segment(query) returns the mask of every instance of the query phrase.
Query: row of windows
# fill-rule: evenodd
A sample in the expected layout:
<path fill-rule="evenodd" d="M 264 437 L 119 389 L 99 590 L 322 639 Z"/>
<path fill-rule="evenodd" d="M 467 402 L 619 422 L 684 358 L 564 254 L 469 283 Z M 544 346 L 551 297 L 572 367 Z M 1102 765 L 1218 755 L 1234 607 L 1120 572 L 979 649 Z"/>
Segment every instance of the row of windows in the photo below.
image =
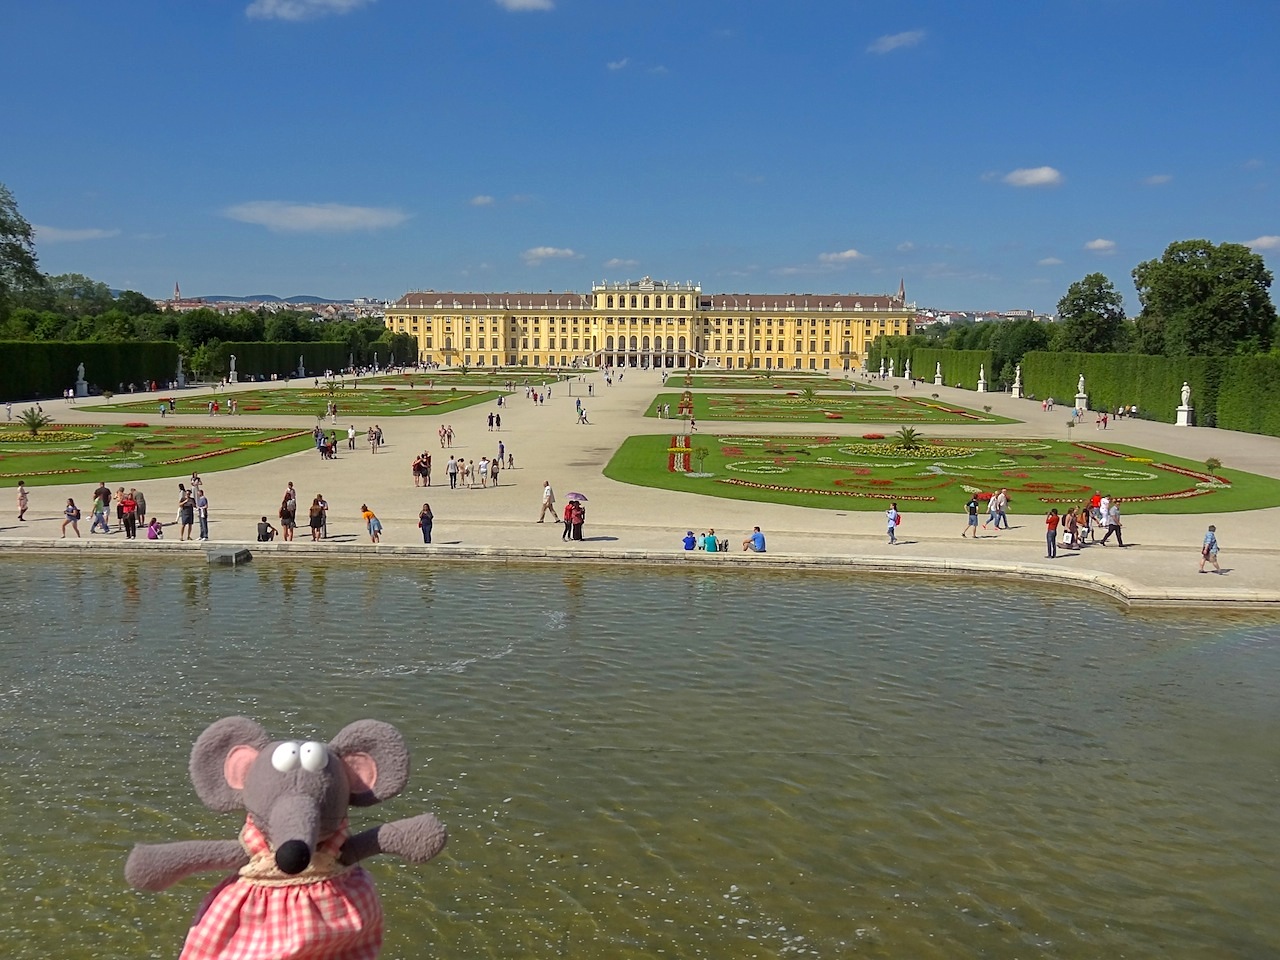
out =
<path fill-rule="evenodd" d="M 642 303 L 637 304 L 637 295 L 631 294 L 629 307 L 646 309 L 651 307 L 651 297 L 645 293 L 640 299 Z M 676 298 L 672 295 L 666 295 L 666 309 L 676 309 Z M 661 295 L 654 295 L 652 307 L 661 308 L 663 299 Z M 606 297 L 606 308 L 615 308 L 615 297 L 611 294 Z M 678 298 L 678 309 L 686 309 L 686 296 L 681 294 Z M 620 294 L 617 298 L 617 306 L 621 308 L 626 306 L 627 297 Z"/>

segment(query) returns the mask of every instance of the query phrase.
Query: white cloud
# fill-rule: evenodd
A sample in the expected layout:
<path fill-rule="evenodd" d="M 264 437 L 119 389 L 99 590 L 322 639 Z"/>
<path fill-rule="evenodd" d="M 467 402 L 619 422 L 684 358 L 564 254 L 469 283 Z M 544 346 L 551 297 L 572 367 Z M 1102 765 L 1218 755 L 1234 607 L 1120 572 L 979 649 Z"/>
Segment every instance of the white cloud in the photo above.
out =
<path fill-rule="evenodd" d="M 1055 168 L 1047 166 L 1032 168 L 1022 168 L 1011 171 L 1002 178 L 1004 183 L 1017 187 L 1057 186 L 1063 182 L 1062 174 Z"/>
<path fill-rule="evenodd" d="M 879 54 L 884 54 L 900 48 L 906 48 L 915 46 L 921 42 L 925 35 L 924 30 L 913 30 L 894 34 L 881 36 L 868 46 L 867 52 Z"/>
<path fill-rule="evenodd" d="M 864 255 L 860 253 L 855 249 L 851 248 L 840 252 L 820 254 L 818 258 L 821 263 L 830 264 L 844 263 L 863 258 Z"/>
<path fill-rule="evenodd" d="M 668 73 L 668 68 L 664 65 L 660 64 L 649 68 L 648 73 L 658 75 L 664 75 Z"/>
<path fill-rule="evenodd" d="M 638 261 L 634 259 L 612 258 L 603 263 L 604 267 L 612 269 L 626 267 L 635 267 L 639 265 Z"/>
<path fill-rule="evenodd" d="M 1258 158 L 1253 158 L 1246 161 L 1241 165 L 1244 170 L 1252 170 L 1260 169 L 1266 165 L 1263 160 Z"/>
<path fill-rule="evenodd" d="M 1255 250 L 1268 250 L 1280 248 L 1280 236 L 1272 235 L 1262 235 L 1250 241 L 1247 241 L 1245 245 Z"/>
<path fill-rule="evenodd" d="M 554 259 L 573 259 L 579 256 L 570 248 L 558 248 L 547 246 L 539 246 L 524 251 L 520 256 L 528 265 L 537 265 L 547 260 Z"/>
<path fill-rule="evenodd" d="M 343 15 L 375 1 L 373 0 L 253 0 L 245 10 L 247 16 L 254 19 L 275 19 L 296 22 L 332 15 Z"/>
<path fill-rule="evenodd" d="M 394 208 L 364 207 L 332 203 L 314 204 L 302 204 L 279 201 L 252 201 L 228 207 L 223 214 L 233 220 L 260 225 L 277 232 L 335 232 L 378 229 L 396 226 L 408 219 L 408 215 Z"/>
<path fill-rule="evenodd" d="M 493 205 L 495 201 L 494 197 L 489 195 L 476 195 L 470 199 L 469 204 L 473 206 L 486 206 Z"/>
<path fill-rule="evenodd" d="M 1037 265 L 1042 266 L 1051 266 L 1062 265 L 1064 261 L 1056 257 L 1047 257 L 1037 261 Z"/>
<path fill-rule="evenodd" d="M 119 235 L 121 231 L 117 229 L 85 228 L 77 229 L 68 229 L 37 225 L 33 225 L 36 242 L 49 244 L 63 242 L 77 242 L 112 238 Z"/>
<path fill-rule="evenodd" d="M 1117 245 L 1115 241 L 1099 238 L 1090 241 L 1084 244 L 1084 249 L 1094 252 L 1104 254 L 1109 254 L 1114 252 Z"/>
<path fill-rule="evenodd" d="M 896 249 L 898 252 L 905 253 L 911 252 L 916 249 L 916 245 L 910 241 L 905 241 L 897 245 Z"/>
<path fill-rule="evenodd" d="M 1147 186 L 1158 186 L 1166 184 L 1170 182 L 1175 178 L 1170 174 L 1154 174 L 1143 179 L 1142 183 Z"/>
<path fill-rule="evenodd" d="M 613 71 L 623 70 L 629 63 L 629 58 L 622 58 L 621 60 L 608 62 L 606 65 L 608 70 Z"/>
<path fill-rule="evenodd" d="M 554 0 L 496 0 L 497 4 L 504 9 L 511 12 L 542 11 L 548 11 L 554 9 Z"/>

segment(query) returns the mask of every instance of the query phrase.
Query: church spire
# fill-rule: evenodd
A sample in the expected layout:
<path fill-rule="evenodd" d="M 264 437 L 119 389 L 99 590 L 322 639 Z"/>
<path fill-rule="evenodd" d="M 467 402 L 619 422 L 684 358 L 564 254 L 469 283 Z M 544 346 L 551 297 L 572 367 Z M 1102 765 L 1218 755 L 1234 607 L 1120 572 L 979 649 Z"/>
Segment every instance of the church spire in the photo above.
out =
<path fill-rule="evenodd" d="M 904 278 L 900 278 L 900 283 L 899 290 L 897 294 L 897 299 L 905 305 L 905 283 Z"/>

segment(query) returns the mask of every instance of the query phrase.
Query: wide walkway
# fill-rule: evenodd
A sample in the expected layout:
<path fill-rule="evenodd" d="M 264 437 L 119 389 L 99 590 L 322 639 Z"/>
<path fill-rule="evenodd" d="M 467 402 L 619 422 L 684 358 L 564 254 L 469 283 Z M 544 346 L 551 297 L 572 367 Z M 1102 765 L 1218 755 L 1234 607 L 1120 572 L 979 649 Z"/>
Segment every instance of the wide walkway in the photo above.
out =
<path fill-rule="evenodd" d="M 228 472 L 201 471 L 210 504 L 212 544 L 249 544 L 257 554 L 435 554 L 459 558 L 550 558 L 799 567 L 828 566 L 1064 581 L 1100 589 L 1133 602 L 1280 606 L 1280 551 L 1275 542 L 1280 508 L 1221 515 L 1143 516 L 1138 505 L 1125 513 L 1125 548 L 1095 546 L 1045 559 L 1042 511 L 1011 515 L 1012 529 L 965 540 L 962 502 L 953 515 L 905 513 L 896 547 L 887 545 L 882 513 L 828 511 L 714 498 L 626 485 L 604 478 L 603 468 L 625 436 L 681 430 L 681 423 L 644 417 L 661 385 L 659 371 L 628 370 L 608 388 L 599 373 L 553 386 L 551 399 L 537 407 L 518 390 L 503 406 L 501 433 L 485 428 L 493 404 L 461 410 L 451 417 L 382 418 L 386 445 L 375 456 L 362 440 L 368 421 L 355 422 L 361 438 L 353 453 L 342 447 L 335 462 L 307 452 Z M 1280 439 L 1136 420 L 1115 422 L 1099 437 L 1199 461 L 1215 455 L 1228 467 L 1280 478 Z M 135 552 L 204 551 L 205 544 L 128 542 L 120 534 L 88 536 L 89 520 L 81 521 L 83 540 L 60 540 L 61 509 L 68 495 L 85 507 L 99 479 L 118 487 L 125 477 L 108 473 L 68 485 L 32 487 L 28 522 L 18 524 L 10 503 L 0 519 L 0 548 L 105 548 Z M 914 389 L 972 409 L 990 405 L 994 412 L 1026 423 L 999 427 L 925 426 L 928 436 L 991 435 L 1066 438 L 1067 411 L 1042 412 L 1039 402 L 928 385 Z M 295 544 L 254 544 L 258 516 L 274 520 L 287 481 L 297 486 L 300 519 L 314 494 L 322 493 L 330 504 L 329 540 L 313 545 L 302 528 Z M 472 459 L 495 454 L 499 440 L 515 458 L 515 470 L 502 470 L 498 489 L 449 490 L 436 428 L 444 421 L 455 428 L 453 455 Z M 571 491 L 589 497 L 584 542 L 563 543 L 558 523 L 536 524 L 543 480 L 551 480 L 560 509 Z M 837 433 L 855 435 L 892 426 L 857 424 L 703 424 L 700 435 Z M 91 399 L 71 406 L 55 400 L 43 404 L 60 422 L 125 422 L 138 416 L 98 413 Z M 732 543 L 730 555 L 685 554 L 679 543 L 687 529 L 699 532 L 710 526 Z M 171 520 L 179 478 L 141 482 L 151 512 Z M 1217 524 L 1224 575 L 1197 574 L 1200 541 L 1209 522 Z M 409 465 L 422 449 L 434 456 L 434 487 L 415 488 Z M 366 502 L 384 522 L 383 546 L 370 545 L 358 513 Z M 432 547 L 423 549 L 415 518 L 423 501 L 429 501 L 436 517 Z M 768 555 L 743 555 L 740 541 L 758 523 L 768 537 Z M 314 419 L 254 417 L 244 424 L 312 428 Z M 576 424 L 574 397 L 582 398 L 592 424 Z M 1095 439 L 1092 419 L 1072 432 L 1072 440 Z M 173 423 L 208 424 L 207 415 L 169 417 Z M 679 390 L 679 371 L 667 389 Z M 899 379 L 901 395 L 914 388 Z"/>

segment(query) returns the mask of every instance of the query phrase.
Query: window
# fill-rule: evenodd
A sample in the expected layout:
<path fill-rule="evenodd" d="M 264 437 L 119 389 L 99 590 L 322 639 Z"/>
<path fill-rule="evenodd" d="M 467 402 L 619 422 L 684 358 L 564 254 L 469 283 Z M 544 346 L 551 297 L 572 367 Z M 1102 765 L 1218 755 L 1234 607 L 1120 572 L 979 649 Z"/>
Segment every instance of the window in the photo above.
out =
<path fill-rule="evenodd" d="M 686 306 L 686 300 L 684 295 L 681 295 L 679 299 L 679 307 L 683 310 Z"/>
<path fill-rule="evenodd" d="M 722 349 L 722 341 L 719 337 L 714 340 L 714 350 L 719 351 Z"/>
<path fill-rule="evenodd" d="M 529 337 L 523 337 L 521 345 L 523 349 L 529 349 Z M 526 362 L 522 359 L 521 363 Z"/>
<path fill-rule="evenodd" d="M 830 346 L 830 340 L 823 340 L 823 352 L 825 353 L 830 352 L 831 347 Z"/>
<path fill-rule="evenodd" d="M 758 351 L 761 347 L 761 342 L 758 338 L 754 340 L 754 350 Z"/>
<path fill-rule="evenodd" d="M 745 343 L 746 343 L 745 339 L 739 337 L 738 342 L 738 351 L 745 351 L 746 349 Z"/>
<path fill-rule="evenodd" d="M 802 341 L 798 340 L 795 343 L 795 350 L 794 352 L 798 353 L 802 352 L 803 347 L 802 345 Z"/>
<path fill-rule="evenodd" d="M 810 339 L 809 344 L 809 351 L 812 353 L 816 353 L 816 341 Z"/>
<path fill-rule="evenodd" d="M 575 351 L 579 349 L 579 337 L 574 337 L 572 341 L 572 347 Z"/>
<path fill-rule="evenodd" d="M 614 299 L 613 295 L 607 295 L 607 308 L 613 308 L 614 304 Z"/>
<path fill-rule="evenodd" d="M 668 309 L 672 309 L 674 305 L 674 298 L 672 295 L 668 295 L 666 305 Z"/>
<path fill-rule="evenodd" d="M 630 307 L 634 309 L 637 305 L 637 298 L 634 294 L 630 296 Z"/>
<path fill-rule="evenodd" d="M 773 349 L 773 340 L 766 340 L 766 345 L 765 350 L 771 352 Z"/>
<path fill-rule="evenodd" d="M 433 345 L 431 336 L 427 336 L 425 339 L 425 349 L 431 349 Z"/>
<path fill-rule="evenodd" d="M 563 337 L 562 337 L 560 341 L 560 349 L 564 350 L 568 349 L 568 339 Z"/>
<path fill-rule="evenodd" d="M 646 309 L 650 307 L 650 297 L 646 294 L 643 298 L 642 305 Z"/>
<path fill-rule="evenodd" d="M 471 349 L 472 343 L 472 338 L 468 336 L 464 338 L 464 349 Z"/>
<path fill-rule="evenodd" d="M 536 350 L 540 349 L 540 337 L 533 337 L 533 349 Z"/>

